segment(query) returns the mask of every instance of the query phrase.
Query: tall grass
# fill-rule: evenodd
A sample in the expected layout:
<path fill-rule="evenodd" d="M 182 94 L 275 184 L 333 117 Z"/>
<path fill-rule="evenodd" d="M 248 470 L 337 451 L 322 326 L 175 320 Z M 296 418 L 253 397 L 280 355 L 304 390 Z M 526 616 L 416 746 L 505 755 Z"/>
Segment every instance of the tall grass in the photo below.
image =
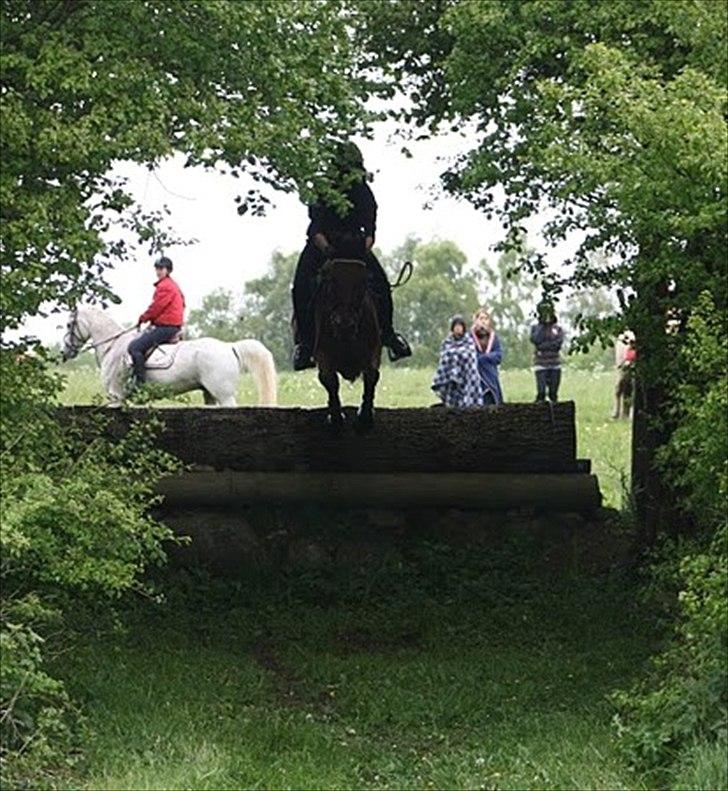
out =
<path fill-rule="evenodd" d="M 633 585 L 626 579 L 603 580 L 547 577 L 536 572 L 523 545 L 514 542 L 496 551 L 457 550 L 451 546 L 413 541 L 377 569 L 351 573 L 329 569 L 216 583 L 202 576 L 176 577 L 164 605 L 127 614 L 125 636 L 97 637 L 64 668 L 74 693 L 86 702 L 89 728 L 96 735 L 87 748 L 86 768 L 68 786 L 101 789 L 375 788 L 598 789 L 644 788 L 646 784 L 622 763 L 611 738 L 609 692 L 634 678 L 650 650 L 655 621 L 638 604 Z"/>
<path fill-rule="evenodd" d="M 578 450 L 579 457 L 591 458 L 607 505 L 620 508 L 629 473 L 630 426 L 628 421 L 611 420 L 613 377 L 612 372 L 592 372 L 565 368 L 560 396 L 564 400 L 572 400 L 576 403 Z M 432 371 L 428 369 L 398 369 L 387 365 L 384 369 L 377 393 L 377 404 L 381 407 L 423 407 L 434 403 L 436 399 L 430 389 Z M 319 407 L 325 403 L 325 393 L 318 382 L 314 371 L 297 372 L 281 372 L 279 376 L 279 403 L 283 406 Z M 103 393 L 97 371 L 90 367 L 80 367 L 69 372 L 62 399 L 65 404 L 103 403 Z M 531 402 L 535 395 L 534 375 L 528 370 L 505 370 L 501 377 L 506 400 Z M 245 374 L 241 379 L 237 402 L 242 405 L 255 405 L 256 397 L 251 377 Z M 361 396 L 361 383 L 350 384 L 343 382 L 342 397 L 345 404 L 357 405 Z M 201 393 L 194 392 L 174 401 L 159 401 L 161 405 L 177 403 L 199 406 L 203 404 Z"/>

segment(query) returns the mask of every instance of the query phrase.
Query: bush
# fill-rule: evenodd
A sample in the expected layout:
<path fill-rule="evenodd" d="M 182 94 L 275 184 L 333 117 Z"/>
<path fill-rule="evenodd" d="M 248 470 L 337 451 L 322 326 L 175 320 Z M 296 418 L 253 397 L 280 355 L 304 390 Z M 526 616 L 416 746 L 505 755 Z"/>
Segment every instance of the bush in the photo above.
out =
<path fill-rule="evenodd" d="M 47 672 L 48 659 L 52 657 L 60 635 L 68 629 L 68 616 L 83 602 L 110 604 L 127 590 L 143 588 L 141 576 L 150 563 L 163 561 L 162 543 L 172 536 L 168 529 L 147 516 L 156 482 L 178 466 L 173 459 L 153 449 L 156 423 L 139 424 L 122 439 L 113 442 L 103 435 L 104 420 L 99 416 L 95 429 L 81 431 L 72 426 L 61 426 L 54 416 L 53 405 L 61 381 L 47 374 L 42 360 L 5 350 L 0 357 L 3 391 L 0 431 L 4 448 L 0 460 L 3 487 L 0 568 L 0 645 L 3 659 L 0 669 L 0 769 L 4 788 L 49 785 L 53 774 L 69 764 L 78 715 L 61 682 Z"/>
<path fill-rule="evenodd" d="M 619 708 L 616 720 L 622 745 L 632 764 L 654 770 L 673 765 L 678 788 L 687 773 L 698 772 L 707 784 L 707 778 L 724 777 L 720 787 L 726 787 L 726 758 L 719 748 L 725 745 L 728 726 L 728 609 L 726 605 L 728 574 L 728 522 L 725 516 L 725 500 L 728 490 L 728 396 L 724 323 L 709 294 L 703 294 L 689 323 L 686 341 L 678 363 L 684 367 L 685 381 L 676 392 L 672 410 L 680 422 L 660 460 L 668 476 L 681 491 L 684 510 L 696 526 L 697 538 L 663 546 L 653 570 L 653 587 L 663 596 L 668 593 L 673 603 L 673 625 L 667 649 L 656 658 L 650 678 L 628 692 L 620 693 L 616 698 Z"/>
<path fill-rule="evenodd" d="M 653 671 L 647 679 L 628 692 L 619 693 L 616 697 L 619 710 L 616 720 L 622 746 L 630 762 L 638 768 L 658 770 L 684 759 L 684 754 L 699 745 L 707 748 L 726 738 L 726 725 L 728 714 L 728 615 L 726 609 L 726 580 L 728 576 L 728 534 L 725 524 L 705 549 L 673 545 L 667 553 L 668 557 L 654 568 L 659 589 L 663 591 L 671 584 L 678 589 L 675 623 L 667 649 L 654 660 Z"/>

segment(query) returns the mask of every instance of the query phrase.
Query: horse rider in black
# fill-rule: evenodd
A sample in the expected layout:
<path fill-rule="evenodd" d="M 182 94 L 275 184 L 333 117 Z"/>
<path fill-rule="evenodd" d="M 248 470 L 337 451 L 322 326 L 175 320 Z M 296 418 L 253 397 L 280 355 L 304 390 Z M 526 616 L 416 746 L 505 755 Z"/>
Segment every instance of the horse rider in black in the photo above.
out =
<path fill-rule="evenodd" d="M 310 223 L 307 232 L 307 243 L 299 258 L 292 289 L 296 346 L 292 365 L 296 371 L 315 366 L 312 358 L 314 338 L 313 298 L 316 292 L 318 271 L 326 261 L 336 256 L 363 260 L 367 267 L 369 288 L 376 306 L 383 345 L 387 347 L 392 361 L 410 356 L 412 352 L 406 340 L 394 331 L 391 287 L 382 266 L 372 252 L 376 230 L 377 203 L 367 183 L 362 154 L 355 144 L 348 142 L 340 145 L 337 151 L 337 168 L 343 194 L 350 205 L 345 209 L 337 209 L 320 200 L 309 207 Z"/>

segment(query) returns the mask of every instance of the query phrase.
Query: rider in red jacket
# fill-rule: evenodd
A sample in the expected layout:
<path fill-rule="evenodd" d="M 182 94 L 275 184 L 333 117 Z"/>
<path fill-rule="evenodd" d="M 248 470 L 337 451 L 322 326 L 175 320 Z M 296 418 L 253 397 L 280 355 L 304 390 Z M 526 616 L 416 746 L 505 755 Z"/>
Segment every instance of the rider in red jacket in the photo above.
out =
<path fill-rule="evenodd" d="M 150 321 L 150 327 L 130 343 L 128 349 L 132 359 L 135 385 L 141 385 L 145 379 L 145 364 L 147 353 L 158 345 L 168 342 L 180 331 L 184 321 L 185 300 L 180 288 L 170 275 L 173 268 L 172 261 L 165 256 L 156 261 L 154 265 L 158 279 L 155 285 L 154 297 L 149 307 L 139 316 L 138 325 Z"/>

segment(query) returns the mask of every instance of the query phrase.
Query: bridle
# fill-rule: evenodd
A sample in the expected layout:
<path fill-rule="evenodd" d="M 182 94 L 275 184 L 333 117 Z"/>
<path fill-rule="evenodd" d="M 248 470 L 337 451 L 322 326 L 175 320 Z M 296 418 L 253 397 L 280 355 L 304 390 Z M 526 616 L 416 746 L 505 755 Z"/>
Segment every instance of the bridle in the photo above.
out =
<path fill-rule="evenodd" d="M 83 347 L 83 341 L 77 336 L 78 324 L 78 313 L 77 309 L 73 309 L 71 313 L 71 319 L 64 337 L 64 344 L 63 355 L 64 359 L 70 359 L 77 356 Z"/>

